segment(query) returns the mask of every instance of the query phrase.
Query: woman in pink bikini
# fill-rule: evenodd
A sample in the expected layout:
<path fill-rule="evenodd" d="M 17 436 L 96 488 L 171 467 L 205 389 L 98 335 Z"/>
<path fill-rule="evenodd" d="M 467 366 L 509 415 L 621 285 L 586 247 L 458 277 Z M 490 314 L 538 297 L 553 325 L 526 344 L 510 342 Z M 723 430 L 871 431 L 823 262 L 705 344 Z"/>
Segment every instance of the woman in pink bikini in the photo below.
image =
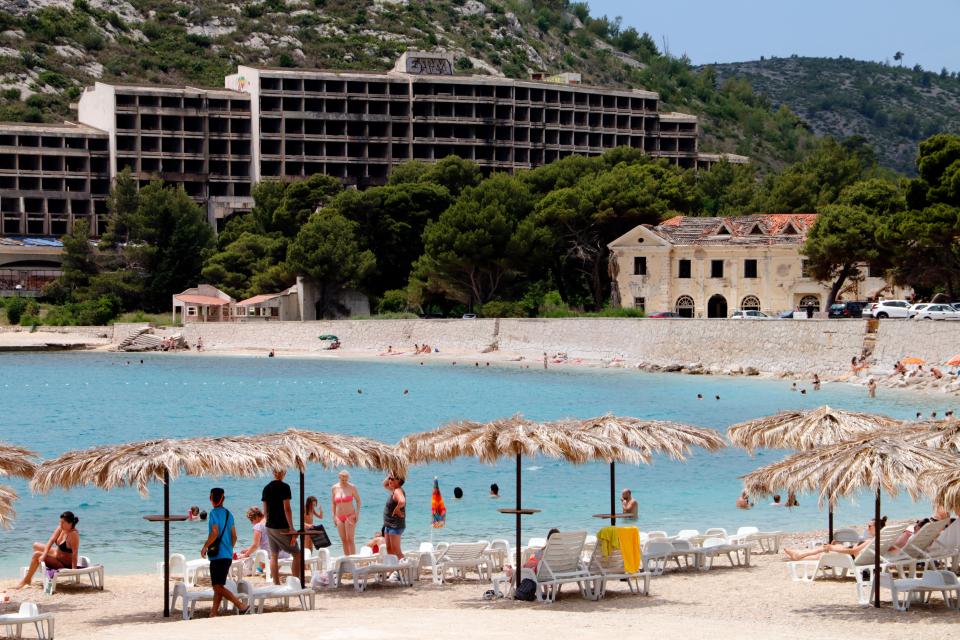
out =
<path fill-rule="evenodd" d="M 332 487 L 332 516 L 340 537 L 345 555 L 356 555 L 356 550 L 354 538 L 361 506 L 361 501 L 356 486 L 349 482 L 349 473 L 345 469 L 338 474 L 339 482 Z M 352 503 L 356 499 L 356 508 Z"/>

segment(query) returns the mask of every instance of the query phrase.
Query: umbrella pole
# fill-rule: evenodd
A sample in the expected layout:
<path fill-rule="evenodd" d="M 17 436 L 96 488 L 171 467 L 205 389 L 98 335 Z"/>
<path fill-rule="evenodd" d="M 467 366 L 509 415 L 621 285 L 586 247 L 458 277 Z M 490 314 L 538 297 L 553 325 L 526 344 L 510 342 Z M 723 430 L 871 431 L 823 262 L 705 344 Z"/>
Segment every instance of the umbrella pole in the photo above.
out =
<path fill-rule="evenodd" d="M 306 551 L 305 544 L 305 472 L 301 469 L 299 475 L 300 525 L 299 524 L 300 536 L 300 561 L 298 569 L 301 588 L 303 588 L 305 583 L 305 555 Z"/>
<path fill-rule="evenodd" d="M 834 539 L 834 518 L 833 507 L 831 503 L 828 512 L 828 538 L 827 542 L 832 543 Z"/>
<path fill-rule="evenodd" d="M 610 466 L 610 515 L 617 513 L 615 498 L 616 493 L 615 468 L 615 462 L 611 461 Z M 616 519 L 611 516 L 610 525 L 612 526 L 616 526 Z"/>
<path fill-rule="evenodd" d="M 881 532 L 881 505 L 880 488 L 878 484 L 875 501 L 875 521 L 874 519 L 875 533 L 874 566 L 874 578 L 873 582 L 874 592 L 874 601 L 875 607 L 880 608 L 880 584 Z"/>
<path fill-rule="evenodd" d="M 170 614 L 169 582 L 170 578 L 170 523 L 169 519 L 170 515 L 169 476 L 169 471 L 165 470 L 164 475 L 164 580 L 164 617 L 168 618 Z"/>
<path fill-rule="evenodd" d="M 522 474 L 521 463 L 521 455 L 518 453 L 516 457 L 516 556 L 515 575 L 516 583 L 516 587 L 519 588 L 521 581 L 521 514 L 520 515 L 522 490 L 521 485 Z"/>

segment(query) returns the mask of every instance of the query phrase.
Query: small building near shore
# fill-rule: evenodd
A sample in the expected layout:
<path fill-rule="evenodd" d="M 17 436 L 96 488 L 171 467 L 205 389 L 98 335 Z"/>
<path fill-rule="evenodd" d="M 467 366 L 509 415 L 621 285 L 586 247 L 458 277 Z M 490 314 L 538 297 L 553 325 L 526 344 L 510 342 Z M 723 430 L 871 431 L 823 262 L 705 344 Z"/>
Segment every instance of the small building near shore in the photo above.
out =
<path fill-rule="evenodd" d="M 177 316 L 179 311 L 180 321 L 184 324 L 199 322 L 219 322 L 230 321 L 234 318 L 236 303 L 235 299 L 212 285 L 202 284 L 172 296 L 172 320 L 175 325 L 178 320 Z"/>
<path fill-rule="evenodd" d="M 824 311 L 831 283 L 819 281 L 807 275 L 804 256 L 799 252 L 817 214 L 757 214 L 737 217 L 704 217 L 676 216 L 656 225 L 640 225 L 607 245 L 611 252 L 610 267 L 615 304 L 651 313 L 669 311 L 684 317 L 709 318 L 726 318 L 735 310 L 758 310 L 772 316 L 782 311 L 798 309 Z M 838 295 L 838 300 L 875 300 L 879 298 L 902 298 L 912 295 L 912 290 L 893 285 L 865 264 L 862 278 L 847 281 Z"/>
<path fill-rule="evenodd" d="M 296 321 L 301 319 L 298 290 L 298 286 L 294 285 L 284 291 L 277 293 L 257 295 L 237 303 L 237 319 L 244 321 L 254 321 L 261 320 Z"/>

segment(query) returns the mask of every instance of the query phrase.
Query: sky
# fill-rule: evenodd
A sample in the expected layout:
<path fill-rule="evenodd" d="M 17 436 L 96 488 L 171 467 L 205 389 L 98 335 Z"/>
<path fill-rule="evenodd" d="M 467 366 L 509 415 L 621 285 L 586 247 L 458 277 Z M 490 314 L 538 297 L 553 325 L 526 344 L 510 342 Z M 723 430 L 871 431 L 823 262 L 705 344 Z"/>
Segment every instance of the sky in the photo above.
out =
<path fill-rule="evenodd" d="M 694 64 L 755 60 L 763 56 L 787 57 L 791 55 L 830 57 L 841 56 L 894 64 L 893 57 L 898 50 L 904 53 L 903 65 L 911 67 L 918 63 L 925 69 L 939 72 L 944 67 L 951 71 L 960 71 L 960 0 L 922 0 L 911 2 L 887 0 L 805 0 L 801 3 L 782 0 L 588 0 L 592 16 L 622 16 L 623 24 L 651 34 L 662 51 L 665 37 L 672 55 L 687 55 Z"/>

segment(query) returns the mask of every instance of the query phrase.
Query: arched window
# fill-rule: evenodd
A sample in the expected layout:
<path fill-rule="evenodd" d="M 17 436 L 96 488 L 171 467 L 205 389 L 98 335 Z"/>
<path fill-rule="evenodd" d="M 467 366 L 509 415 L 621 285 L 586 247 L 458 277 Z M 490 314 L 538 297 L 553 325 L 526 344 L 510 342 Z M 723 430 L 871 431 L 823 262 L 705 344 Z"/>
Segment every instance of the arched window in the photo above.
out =
<path fill-rule="evenodd" d="M 740 310 L 747 310 L 760 311 L 760 302 L 757 297 L 752 295 L 748 295 L 742 299 L 740 306 Z"/>
<path fill-rule="evenodd" d="M 693 318 L 695 309 L 694 301 L 692 297 L 685 295 L 679 297 L 676 302 L 675 311 L 681 317 Z"/>
<path fill-rule="evenodd" d="M 820 311 L 820 301 L 818 296 L 812 295 L 802 297 L 798 306 L 801 309 L 805 310 L 809 307 L 812 307 L 814 312 Z"/>

